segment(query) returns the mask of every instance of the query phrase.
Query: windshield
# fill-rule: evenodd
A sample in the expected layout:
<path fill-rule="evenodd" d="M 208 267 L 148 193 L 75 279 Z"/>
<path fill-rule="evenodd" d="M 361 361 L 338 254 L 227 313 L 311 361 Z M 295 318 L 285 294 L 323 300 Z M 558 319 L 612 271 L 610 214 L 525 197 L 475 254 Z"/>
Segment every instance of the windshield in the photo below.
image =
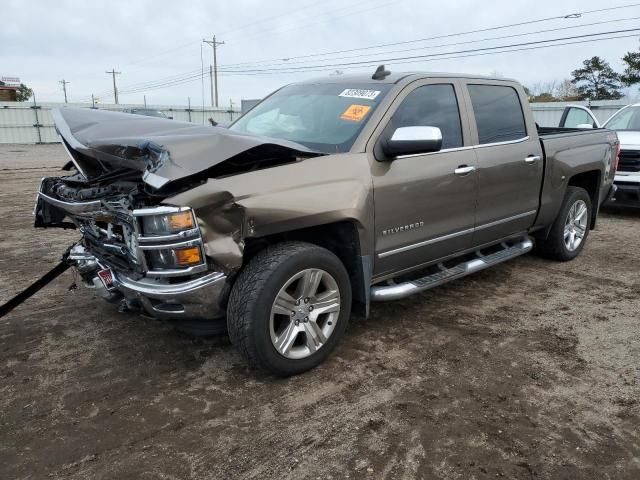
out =
<path fill-rule="evenodd" d="M 372 83 L 368 84 L 322 84 L 289 85 L 274 93 L 230 126 L 230 130 L 292 141 L 299 143 L 311 149 L 327 153 L 346 152 L 350 149 L 365 124 L 390 88 L 389 84 Z"/>
<path fill-rule="evenodd" d="M 604 127 L 613 130 L 627 130 L 640 131 L 640 106 L 631 106 L 621 110 L 612 117 L 605 123 Z"/>

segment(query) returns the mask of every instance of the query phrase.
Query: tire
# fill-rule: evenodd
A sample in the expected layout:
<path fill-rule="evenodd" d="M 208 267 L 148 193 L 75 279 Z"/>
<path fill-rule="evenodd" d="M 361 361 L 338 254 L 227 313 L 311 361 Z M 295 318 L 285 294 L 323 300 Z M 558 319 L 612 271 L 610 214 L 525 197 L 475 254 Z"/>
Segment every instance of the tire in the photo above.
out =
<path fill-rule="evenodd" d="M 539 254 L 545 257 L 560 261 L 570 261 L 577 257 L 583 249 L 587 239 L 590 229 L 592 209 L 591 200 L 586 190 L 582 188 L 573 186 L 568 186 L 561 208 L 552 226 L 549 234 L 547 238 L 536 242 L 536 249 Z M 575 213 L 579 207 L 586 207 L 586 210 L 582 213 L 585 221 L 583 226 L 576 225 L 569 217 Z M 571 249 L 571 242 L 572 234 L 577 240 L 580 234 L 579 242 Z M 567 232 L 564 231 L 567 226 Z"/>
<path fill-rule="evenodd" d="M 284 242 L 267 247 L 257 254 L 239 274 L 230 294 L 227 310 L 227 325 L 230 339 L 251 366 L 267 369 L 275 375 L 284 377 L 298 374 L 314 368 L 326 359 L 344 333 L 350 316 L 352 294 L 349 276 L 343 264 L 332 252 L 312 244 L 303 242 Z M 314 295 L 306 296 L 315 286 Z"/>

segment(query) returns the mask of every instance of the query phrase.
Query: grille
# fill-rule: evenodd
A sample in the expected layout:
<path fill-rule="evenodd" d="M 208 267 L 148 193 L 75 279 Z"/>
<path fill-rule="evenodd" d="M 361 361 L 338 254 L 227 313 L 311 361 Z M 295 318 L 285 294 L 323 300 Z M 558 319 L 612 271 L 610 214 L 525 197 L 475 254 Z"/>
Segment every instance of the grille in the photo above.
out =
<path fill-rule="evenodd" d="M 619 158 L 618 171 L 635 172 L 640 172 L 640 151 L 630 150 L 621 150 Z"/>

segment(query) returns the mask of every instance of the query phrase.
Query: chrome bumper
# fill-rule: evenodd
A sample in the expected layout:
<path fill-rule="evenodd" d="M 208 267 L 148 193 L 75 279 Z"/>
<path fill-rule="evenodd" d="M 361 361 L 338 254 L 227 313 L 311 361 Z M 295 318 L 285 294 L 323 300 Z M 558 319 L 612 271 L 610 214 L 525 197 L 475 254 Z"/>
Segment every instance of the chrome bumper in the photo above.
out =
<path fill-rule="evenodd" d="M 81 245 L 77 245 L 70 250 L 69 261 L 87 281 L 87 286 L 95 289 L 97 294 L 110 301 L 116 301 L 125 298 L 129 305 L 140 307 L 150 316 L 165 319 L 211 319 L 223 317 L 225 313 L 224 307 L 221 303 L 226 284 L 227 276 L 220 272 L 211 272 L 195 279 L 179 283 L 165 283 L 152 279 L 134 280 L 112 269 L 113 286 L 108 289 L 97 275 L 97 271 L 106 267 L 98 259 L 89 253 Z"/>

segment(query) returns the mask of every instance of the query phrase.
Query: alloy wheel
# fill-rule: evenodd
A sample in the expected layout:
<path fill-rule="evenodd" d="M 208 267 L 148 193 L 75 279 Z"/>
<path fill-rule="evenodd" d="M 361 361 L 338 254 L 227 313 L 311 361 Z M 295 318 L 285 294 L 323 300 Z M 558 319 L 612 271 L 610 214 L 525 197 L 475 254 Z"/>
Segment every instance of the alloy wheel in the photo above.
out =
<path fill-rule="evenodd" d="M 567 250 L 573 252 L 579 247 L 583 240 L 587 230 L 587 215 L 588 209 L 586 203 L 582 200 L 577 200 L 571 207 L 565 220 L 564 233 L 564 240 Z"/>
<path fill-rule="evenodd" d="M 290 278 L 283 286 L 278 293 L 271 308 L 269 325 L 272 344 L 282 356 L 292 359 L 302 359 L 312 355 L 326 344 L 335 329 L 340 314 L 340 292 L 336 280 L 326 271 L 319 269 L 311 268 L 299 272 Z"/>

